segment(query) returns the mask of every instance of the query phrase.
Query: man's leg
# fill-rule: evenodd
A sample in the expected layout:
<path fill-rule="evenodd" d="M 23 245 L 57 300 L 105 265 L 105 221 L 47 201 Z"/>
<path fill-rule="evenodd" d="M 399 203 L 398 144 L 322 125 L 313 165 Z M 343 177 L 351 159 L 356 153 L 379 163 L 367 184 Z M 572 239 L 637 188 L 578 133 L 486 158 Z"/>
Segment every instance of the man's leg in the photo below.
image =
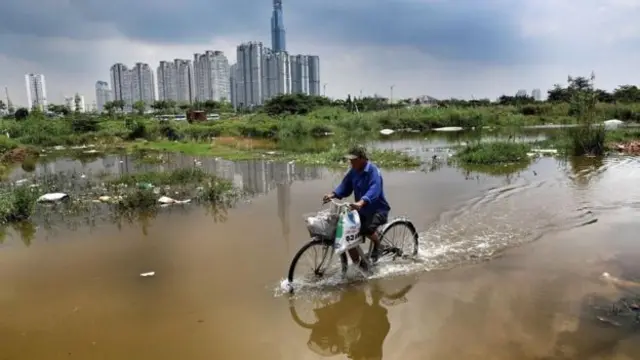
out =
<path fill-rule="evenodd" d="M 371 260 L 376 263 L 380 254 L 381 246 L 381 242 L 380 235 L 378 231 L 379 227 L 387 223 L 388 219 L 387 214 L 383 213 L 374 214 L 366 232 L 366 236 L 370 239 L 374 246 L 373 251 L 371 255 Z"/>
<path fill-rule="evenodd" d="M 378 228 L 383 225 L 387 223 L 387 214 L 383 213 L 374 213 L 370 220 L 367 224 L 367 228 L 363 228 L 363 233 L 373 244 L 373 251 L 371 255 L 371 262 L 377 262 L 380 254 L 380 235 L 378 232 Z"/>

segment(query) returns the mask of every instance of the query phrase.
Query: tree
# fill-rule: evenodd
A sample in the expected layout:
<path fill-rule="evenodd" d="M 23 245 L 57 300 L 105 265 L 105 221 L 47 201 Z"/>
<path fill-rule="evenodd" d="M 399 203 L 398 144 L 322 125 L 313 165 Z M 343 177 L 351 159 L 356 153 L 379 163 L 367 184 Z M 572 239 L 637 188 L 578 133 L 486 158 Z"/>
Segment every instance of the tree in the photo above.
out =
<path fill-rule="evenodd" d="M 633 103 L 640 102 L 640 90 L 637 86 L 633 85 L 622 85 L 615 89 L 612 95 L 615 100 L 622 103 Z"/>
<path fill-rule="evenodd" d="M 26 108 L 21 108 L 17 109 L 14 115 L 15 119 L 19 121 L 21 120 L 25 120 L 29 115 L 29 110 Z"/>
<path fill-rule="evenodd" d="M 113 116 L 115 112 L 116 108 L 116 105 L 114 101 L 108 101 L 110 102 L 106 102 L 103 107 L 103 111 L 106 111 L 108 115 Z"/>
<path fill-rule="evenodd" d="M 49 111 L 57 115 L 62 116 L 66 116 L 70 113 L 70 109 L 66 106 L 65 105 L 49 104 L 47 108 Z"/>
<path fill-rule="evenodd" d="M 133 109 L 140 115 L 144 115 L 146 109 L 146 105 L 145 102 L 140 100 L 141 101 L 136 101 L 133 105 Z"/>
<path fill-rule="evenodd" d="M 309 95 L 296 93 L 297 94 L 285 94 L 276 96 L 268 100 L 264 105 L 263 110 L 268 114 L 274 116 L 288 114 L 295 114 L 304 115 L 320 107 L 333 105 L 330 99 L 320 96 Z"/>
<path fill-rule="evenodd" d="M 203 106 L 205 110 L 207 113 L 211 113 L 219 109 L 220 107 L 220 103 L 216 101 L 212 100 L 208 100 L 204 102 Z"/>
<path fill-rule="evenodd" d="M 1 100 L 0 101 L 0 112 L 2 112 L 6 110 L 7 108 L 6 104 Z"/>
<path fill-rule="evenodd" d="M 555 84 L 553 88 L 547 91 L 548 94 L 547 99 L 550 102 L 569 102 L 571 98 L 571 95 L 568 89 L 563 87 L 559 84 Z"/>
<path fill-rule="evenodd" d="M 112 102 L 113 106 L 115 109 L 119 109 L 123 113 L 126 105 L 125 101 L 121 100 L 116 100 Z"/>
<path fill-rule="evenodd" d="M 163 100 L 159 100 L 161 101 L 157 101 L 152 104 L 151 103 L 151 107 L 156 113 L 157 114 L 163 114 L 167 108 L 167 102 Z"/>
<path fill-rule="evenodd" d="M 80 95 L 76 93 L 74 97 L 74 110 L 75 112 L 79 112 L 82 110 L 81 107 L 81 99 Z"/>

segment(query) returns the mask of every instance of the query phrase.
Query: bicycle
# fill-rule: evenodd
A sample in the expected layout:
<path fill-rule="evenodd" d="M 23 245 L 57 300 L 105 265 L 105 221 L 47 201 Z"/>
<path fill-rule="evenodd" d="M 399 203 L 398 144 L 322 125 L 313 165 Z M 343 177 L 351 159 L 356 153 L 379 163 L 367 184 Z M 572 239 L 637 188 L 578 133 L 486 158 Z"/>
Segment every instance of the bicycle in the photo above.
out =
<path fill-rule="evenodd" d="M 313 280 L 333 277 L 333 271 L 341 272 L 344 277 L 348 269 L 349 262 L 346 252 L 339 253 L 339 268 L 332 269 L 333 264 L 336 227 L 341 209 L 349 209 L 349 203 L 343 203 L 332 199 L 329 203 L 333 206 L 327 211 L 323 210 L 312 216 L 306 217 L 307 228 L 312 239 L 298 250 L 291 263 L 287 278 L 290 292 L 294 291 L 293 285 L 297 282 L 296 275 L 301 271 L 297 270 L 298 264 L 303 256 L 317 249 L 321 250 L 320 262 L 311 269 Z M 419 246 L 419 237 L 414 225 L 409 219 L 402 217 L 397 217 L 386 223 L 378 230 L 381 246 L 378 262 L 390 256 L 394 261 L 399 258 L 406 259 L 414 257 L 418 254 Z M 374 244 L 370 241 L 366 254 L 362 248 L 367 239 L 360 235 L 351 243 L 358 252 L 360 259 L 365 261 L 368 268 L 372 269 L 371 255 L 374 249 Z M 398 247 L 390 238 L 390 232 L 394 234 L 399 231 L 410 236 L 408 250 Z"/>

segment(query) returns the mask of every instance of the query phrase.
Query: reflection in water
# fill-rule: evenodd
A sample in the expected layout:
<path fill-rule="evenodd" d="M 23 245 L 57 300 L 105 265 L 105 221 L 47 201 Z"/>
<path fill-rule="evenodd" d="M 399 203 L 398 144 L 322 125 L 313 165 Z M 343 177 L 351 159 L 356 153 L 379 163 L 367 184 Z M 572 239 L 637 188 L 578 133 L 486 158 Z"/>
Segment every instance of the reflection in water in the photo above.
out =
<path fill-rule="evenodd" d="M 291 184 L 289 181 L 288 183 L 277 184 L 277 191 L 278 215 L 280 219 L 282 230 L 283 237 L 285 242 L 285 248 L 288 254 L 289 251 L 290 237 L 290 212 L 289 214 L 291 199 Z"/>
<path fill-rule="evenodd" d="M 21 168 L 15 169 L 9 177 L 13 181 L 28 177 L 45 189 L 70 193 L 75 200 L 81 194 L 98 192 L 93 196 L 104 195 L 101 183 L 106 177 L 113 177 L 130 173 L 153 171 L 168 171 L 197 166 L 208 172 L 233 182 L 235 186 L 247 193 L 256 195 L 266 194 L 277 187 L 278 195 L 278 213 L 281 222 L 284 239 L 287 244 L 289 240 L 290 222 L 289 216 L 290 188 L 294 181 L 320 178 L 323 174 L 320 168 L 299 166 L 292 162 L 286 163 L 267 160 L 255 160 L 234 162 L 216 158 L 196 158 L 180 154 L 161 154 L 164 163 L 147 163 L 138 161 L 138 157 L 126 155 L 109 155 L 90 161 L 67 159 L 59 159 L 46 163 L 39 163 L 32 174 L 28 174 Z M 157 212 L 125 214 L 119 213 L 113 214 L 106 210 L 107 205 L 91 203 L 96 198 L 88 198 L 78 202 L 74 201 L 68 206 L 63 204 L 43 211 L 38 210 L 34 217 L 39 222 L 43 223 L 48 231 L 60 225 L 74 230 L 81 226 L 95 227 L 97 220 L 114 223 L 121 229 L 123 221 L 141 224 L 143 234 L 146 234 L 152 220 L 157 216 Z M 207 206 L 206 211 L 217 222 L 226 221 L 227 208 L 223 206 Z M 164 213 L 174 211 L 185 212 L 194 207 L 190 206 L 173 206 L 162 211 Z"/>
<path fill-rule="evenodd" d="M 312 309 L 312 314 L 302 315 L 302 306 L 311 304 L 301 299 L 292 298 L 290 308 L 291 316 L 295 323 L 304 328 L 311 330 L 307 344 L 308 348 L 316 354 L 327 357 L 345 353 L 349 359 L 383 359 L 383 344 L 390 330 L 390 325 L 387 308 L 382 304 L 386 302 L 389 307 L 397 302 L 406 302 L 405 296 L 411 289 L 413 285 L 409 285 L 396 292 L 385 292 L 378 282 L 373 281 L 365 285 L 351 288 L 313 300 L 318 306 Z M 302 302 L 301 306 L 297 306 L 296 301 Z"/>
<path fill-rule="evenodd" d="M 29 247 L 35 237 L 37 228 L 32 222 L 28 221 L 23 221 L 21 222 L 13 223 L 0 228 L 0 245 L 6 241 L 7 236 L 10 238 L 19 237 L 25 246 Z"/>
<path fill-rule="evenodd" d="M 162 154 L 163 163 L 154 164 L 139 162 L 137 157 L 126 155 L 107 155 L 89 162 L 65 158 L 48 163 L 38 163 L 33 174 L 28 174 L 20 168 L 15 169 L 9 176 L 10 180 L 14 181 L 30 175 L 37 178 L 45 176 L 62 176 L 67 181 L 81 178 L 80 174 L 86 175 L 87 180 L 92 177 L 101 177 L 104 173 L 113 176 L 131 173 L 151 171 L 166 171 L 197 166 L 215 175 L 233 182 L 237 186 L 247 192 L 258 194 L 265 194 L 274 189 L 277 184 L 290 183 L 296 180 L 309 180 L 321 178 L 323 174 L 322 168 L 301 166 L 292 162 L 277 162 L 269 160 L 251 160 L 234 162 L 218 158 L 204 157 L 195 157 L 173 153 Z"/>

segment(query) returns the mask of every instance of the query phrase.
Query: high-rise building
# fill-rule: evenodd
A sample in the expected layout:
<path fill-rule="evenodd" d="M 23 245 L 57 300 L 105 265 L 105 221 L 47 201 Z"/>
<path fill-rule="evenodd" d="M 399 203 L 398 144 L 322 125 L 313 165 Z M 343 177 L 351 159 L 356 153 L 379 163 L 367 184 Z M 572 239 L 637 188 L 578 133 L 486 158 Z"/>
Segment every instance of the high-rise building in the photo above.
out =
<path fill-rule="evenodd" d="M 233 107 L 236 110 L 239 106 L 238 96 L 239 90 L 240 85 L 238 81 L 238 65 L 237 63 L 230 66 L 230 100 Z"/>
<path fill-rule="evenodd" d="M 131 70 L 131 83 L 132 103 L 134 104 L 139 101 L 144 102 L 146 106 L 150 106 L 155 100 L 155 86 L 153 73 L 151 67 L 145 63 L 136 63 Z"/>
<path fill-rule="evenodd" d="M 25 75 L 25 80 L 27 95 L 28 106 L 32 109 L 37 108 L 41 110 L 46 110 L 48 103 L 47 105 L 46 85 L 45 78 L 43 74 L 35 74 L 31 73 Z"/>
<path fill-rule="evenodd" d="M 262 86 L 263 102 L 278 95 L 291 93 L 291 71 L 289 55 L 285 52 L 276 52 L 265 48 L 262 57 Z"/>
<path fill-rule="evenodd" d="M 305 55 L 296 55 L 291 57 L 291 79 L 292 87 L 291 89 L 292 93 L 296 93 L 309 94 L 309 57 Z"/>
<path fill-rule="evenodd" d="M 230 97 L 230 68 L 228 60 L 222 51 L 207 51 L 203 54 L 194 53 L 194 61 L 193 65 L 194 69 L 195 101 L 203 102 L 208 100 L 221 101 L 228 101 Z"/>
<path fill-rule="evenodd" d="M 103 81 L 97 81 L 95 85 L 96 97 L 96 110 L 101 113 L 104 109 L 104 105 L 112 100 L 112 96 L 111 91 L 107 82 Z"/>
<path fill-rule="evenodd" d="M 170 100 L 183 104 L 192 102 L 193 84 L 193 72 L 192 65 L 190 60 L 174 59 L 174 62 L 165 61 L 161 61 L 157 69 L 158 93 L 158 99 L 162 101 Z"/>
<path fill-rule="evenodd" d="M 123 63 L 116 63 L 110 68 L 111 80 L 114 101 L 120 101 L 124 102 L 125 110 L 130 111 L 133 103 L 132 98 L 132 73 Z"/>
<path fill-rule="evenodd" d="M 272 48 L 273 52 L 282 52 L 286 51 L 285 31 L 283 19 L 282 0 L 273 0 L 273 10 L 271 20 L 271 26 Z"/>
<path fill-rule="evenodd" d="M 536 88 L 532 90 L 531 95 L 534 99 L 536 101 L 541 101 L 542 99 L 542 94 L 541 90 Z"/>
<path fill-rule="evenodd" d="M 309 72 L 308 70 L 309 78 L 309 94 L 317 96 L 324 95 L 326 94 L 321 94 L 320 89 L 320 61 L 319 56 L 315 56 L 309 55 L 308 58 L 308 62 Z"/>
<path fill-rule="evenodd" d="M 176 69 L 175 62 L 161 61 L 157 69 L 157 77 L 158 96 L 158 100 L 162 101 L 171 100 L 176 101 L 177 97 L 177 90 L 176 86 L 177 84 Z"/>
<path fill-rule="evenodd" d="M 177 97 L 175 100 L 179 103 L 185 104 L 193 102 L 194 94 L 194 72 L 191 60 L 175 59 L 174 62 L 176 69 L 176 87 Z"/>
<path fill-rule="evenodd" d="M 236 102 L 239 107 L 251 107 L 263 104 L 263 62 L 262 57 L 265 52 L 262 42 L 249 42 L 241 44 L 237 48 L 237 71 L 235 76 L 236 88 Z"/>

